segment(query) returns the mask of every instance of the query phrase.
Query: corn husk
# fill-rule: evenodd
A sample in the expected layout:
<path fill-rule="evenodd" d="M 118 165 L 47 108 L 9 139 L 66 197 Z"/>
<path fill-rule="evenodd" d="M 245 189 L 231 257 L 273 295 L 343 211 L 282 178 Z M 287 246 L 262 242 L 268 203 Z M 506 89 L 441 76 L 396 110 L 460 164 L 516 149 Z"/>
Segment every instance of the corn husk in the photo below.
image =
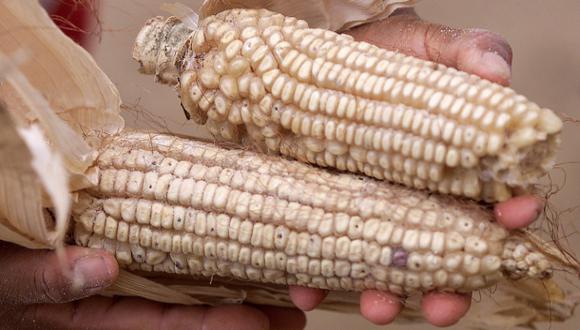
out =
<path fill-rule="evenodd" d="M 0 5 L 2 16 L 0 23 L 0 51 L 7 55 L 18 49 L 30 55 L 27 61 L 18 67 L 20 72 L 26 76 L 32 86 L 41 92 L 51 108 L 77 132 L 84 136 L 112 134 L 124 128 L 124 122 L 119 115 L 121 102 L 118 90 L 102 70 L 100 70 L 91 56 L 61 32 L 54 24 L 46 12 L 38 4 L 38 0 L 1 0 Z M 38 119 L 37 114 L 30 110 L 29 104 L 23 104 L 24 100 L 14 93 L 14 84 L 5 84 L 0 87 L 4 102 L 8 109 L 18 109 L 18 116 L 31 122 Z"/>
<path fill-rule="evenodd" d="M 5 108 L 0 105 L 0 213 L 2 217 L 0 221 L 0 239 L 18 244 L 30 248 L 43 248 L 55 246 L 62 241 L 67 222 L 68 211 L 70 207 L 70 199 L 68 195 L 68 175 L 58 154 L 54 153 L 47 144 L 40 129 L 37 125 L 18 128 Z M 50 192 L 50 202 L 54 206 L 56 217 L 56 223 L 46 218 L 43 209 L 43 191 Z M 44 176 L 42 172 L 43 168 L 47 168 L 52 176 Z"/>
<path fill-rule="evenodd" d="M 55 25 L 36 0 L 2 0 L 0 4 L 0 31 L 0 69 L 2 104 L 2 141 L 6 141 L 0 151 L 0 190 L 0 209 L 3 219 L 0 223 L 0 239 L 9 241 L 33 248 L 55 247 L 61 244 L 66 230 L 71 199 L 67 191 L 87 187 L 94 180 L 91 173 L 85 173 L 97 154 L 88 144 L 103 134 L 114 134 L 125 126 L 119 114 L 121 101 L 117 89 L 97 66 L 91 56 L 63 34 Z M 53 208 L 54 218 L 44 210 L 47 205 Z"/>
<path fill-rule="evenodd" d="M 298 17 L 308 22 L 310 27 L 328 29 L 336 31 L 344 31 L 357 26 L 386 18 L 399 8 L 413 7 L 419 0 L 296 0 L 292 1 L 282 0 L 204 0 L 200 9 L 202 18 L 213 15 L 226 9 L 239 8 L 264 8 L 289 16 Z"/>
<path fill-rule="evenodd" d="M 87 171 L 95 156 L 93 147 L 97 147 L 101 137 L 113 134 L 123 129 L 123 122 L 119 114 L 120 99 L 116 88 L 85 51 L 75 45 L 55 27 L 36 1 L 2 0 L 0 6 L 0 78 L 3 82 L 0 87 L 0 100 L 5 103 L 0 107 L 0 238 L 28 248 L 57 248 L 64 243 L 70 205 L 74 202 L 75 192 L 93 183 L 95 174 Z M 530 280 L 514 282 L 504 280 L 491 292 L 481 292 L 481 301 L 474 303 L 469 313 L 461 323 L 463 328 L 509 328 L 517 326 L 534 326 L 542 322 L 564 322 L 572 316 L 579 297 L 565 293 L 555 280 Z M 119 279 L 102 294 L 110 296 L 135 296 L 162 302 L 188 305 L 245 303 L 292 306 L 286 288 L 280 286 L 230 281 L 226 279 L 195 279 L 183 277 L 158 277 L 121 271 Z M 331 292 L 319 308 L 344 313 L 358 313 L 358 294 L 350 292 Z M 411 297 L 406 301 L 404 310 L 398 322 L 422 322 L 418 297 Z"/>

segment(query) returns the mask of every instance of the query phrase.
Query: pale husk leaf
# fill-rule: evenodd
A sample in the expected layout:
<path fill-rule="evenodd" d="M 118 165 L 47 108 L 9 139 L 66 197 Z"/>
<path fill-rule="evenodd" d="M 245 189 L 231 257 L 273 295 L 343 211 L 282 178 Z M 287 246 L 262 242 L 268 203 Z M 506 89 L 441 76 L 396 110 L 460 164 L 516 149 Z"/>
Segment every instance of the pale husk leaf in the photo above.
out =
<path fill-rule="evenodd" d="M 0 8 L 0 51 L 8 55 L 18 49 L 35 55 L 20 67 L 22 74 L 27 77 L 34 88 L 42 93 L 55 113 L 71 123 L 71 127 L 84 135 L 114 134 L 124 128 L 124 121 L 119 114 L 121 102 L 118 90 L 106 75 L 99 69 L 94 60 L 88 53 L 63 34 L 36 0 L 1 0 Z M 0 86 L 0 94 L 8 109 L 18 109 L 23 119 L 32 120 L 38 119 L 26 106 L 22 104 L 23 100 L 14 93 L 13 86 Z"/>
<path fill-rule="evenodd" d="M 11 107 L 14 116 L 18 118 L 23 113 L 23 109 L 36 118 L 38 123 L 43 129 L 56 149 L 64 155 L 64 160 L 69 171 L 76 174 L 84 173 L 92 163 L 96 155 L 94 150 L 86 143 L 84 139 L 65 122 L 57 116 L 48 103 L 38 90 L 33 87 L 26 76 L 22 73 L 15 62 L 11 63 L 10 58 L 5 56 L 0 51 L 0 63 L 6 63 L 2 66 L 11 68 L 6 74 L 5 80 L 10 87 L 19 97 L 22 103 L 22 107 Z M 24 53 L 18 53 L 14 58 L 25 57 Z M 18 123 L 22 126 L 28 125 L 22 120 Z M 17 62 L 26 62 L 23 58 Z"/>
<path fill-rule="evenodd" d="M 173 289 L 169 287 L 147 279 L 124 270 L 120 270 L 118 278 L 103 294 L 107 295 L 136 296 L 156 301 L 167 303 L 189 305 L 198 305 L 203 304 L 203 302 L 184 293 Z"/>
<path fill-rule="evenodd" d="M 10 242 L 20 246 L 25 247 L 31 249 L 41 249 L 52 248 L 48 244 L 37 241 L 23 235 L 15 229 L 10 228 L 7 224 L 7 220 L 1 217 L 0 222 L 0 240 Z"/>
<path fill-rule="evenodd" d="M 2 220 L 1 239 L 32 248 L 58 247 L 62 242 L 67 228 L 70 204 L 69 190 L 87 187 L 94 181 L 94 174 L 86 173 L 96 154 L 83 137 L 92 137 L 119 132 L 125 125 L 120 115 L 120 98 L 116 88 L 108 78 L 98 67 L 90 55 L 61 32 L 36 0 L 19 1 L 6 0 L 0 3 L 0 78 L 3 82 L 0 86 L 0 100 L 4 103 L 1 138 L 2 144 L 0 172 L 0 216 Z M 56 222 L 44 211 L 46 207 L 52 207 Z M 11 57 L 5 56 L 8 52 L 17 54 Z M 69 173 L 72 178 L 69 185 Z"/>
<path fill-rule="evenodd" d="M 0 174 L 0 239 L 31 248 L 40 248 L 55 247 L 61 243 L 67 228 L 70 205 L 70 200 L 68 190 L 68 176 L 59 155 L 52 151 L 44 139 L 40 130 L 37 125 L 21 128 L 17 128 L 10 115 L 4 108 L 0 106 Z M 49 194 L 50 202 L 54 207 L 56 219 L 56 225 L 51 219 L 46 217 L 43 208 L 43 187 Z"/>
<path fill-rule="evenodd" d="M 206 0 L 202 3 L 201 10 L 201 18 L 213 15 L 224 10 L 234 8 L 263 8 L 278 12 L 288 16 L 292 16 L 307 21 L 310 27 L 328 29 L 336 31 L 343 31 L 359 25 L 383 19 L 389 16 L 397 9 L 405 7 L 410 7 L 416 4 L 418 0 L 297 0 L 293 1 L 281 0 Z"/>

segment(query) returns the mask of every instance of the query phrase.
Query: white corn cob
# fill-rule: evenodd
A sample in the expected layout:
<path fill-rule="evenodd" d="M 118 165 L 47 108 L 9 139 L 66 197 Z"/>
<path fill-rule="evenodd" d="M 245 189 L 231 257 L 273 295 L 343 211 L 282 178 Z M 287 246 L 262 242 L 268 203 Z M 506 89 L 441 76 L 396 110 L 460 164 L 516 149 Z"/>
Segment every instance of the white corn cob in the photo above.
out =
<path fill-rule="evenodd" d="M 551 110 L 543 109 L 512 90 L 457 70 L 382 49 L 364 42 L 354 42 L 352 37 L 320 29 L 309 29 L 306 22 L 264 10 L 237 10 L 225 11 L 203 20 L 198 28 L 188 26 L 175 17 L 151 19 L 138 36 L 133 55 L 140 63 L 142 72 L 156 75 L 160 82 L 177 85 L 184 109 L 197 123 L 204 124 L 217 136 L 295 158 L 305 162 L 360 173 L 417 188 L 493 202 L 507 199 L 517 190 L 527 189 L 552 166 L 562 122 Z"/>
<path fill-rule="evenodd" d="M 501 278 L 544 277 L 551 275 L 551 263 L 520 234 L 508 232 L 492 221 L 492 213 L 474 203 L 403 187 L 361 176 L 333 173 L 301 163 L 241 150 L 228 150 L 214 145 L 170 136 L 133 133 L 114 137 L 101 151 L 96 164 L 99 174 L 98 185 L 82 193 L 74 207 L 75 239 L 79 245 L 109 249 L 125 267 L 134 270 L 187 274 L 208 277 L 216 276 L 276 284 L 293 284 L 326 289 L 347 290 L 379 289 L 401 294 L 433 290 L 468 292 L 490 286 Z"/>

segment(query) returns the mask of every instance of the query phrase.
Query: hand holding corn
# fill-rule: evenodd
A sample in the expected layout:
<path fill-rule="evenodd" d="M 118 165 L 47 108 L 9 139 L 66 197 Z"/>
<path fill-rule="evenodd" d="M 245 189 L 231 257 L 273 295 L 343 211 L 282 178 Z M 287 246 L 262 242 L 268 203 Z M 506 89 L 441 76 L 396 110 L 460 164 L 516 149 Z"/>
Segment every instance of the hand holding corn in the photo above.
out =
<path fill-rule="evenodd" d="M 303 329 L 306 321 L 304 315 L 301 311 L 291 309 L 265 306 L 253 307 L 242 305 L 220 306 L 216 307 L 171 305 L 153 302 L 137 298 L 112 298 L 93 296 L 114 282 L 118 274 L 118 266 L 115 257 L 105 251 L 78 247 L 66 247 L 64 265 L 60 261 L 54 251 L 31 250 L 0 241 L 0 316 L 2 329 L 82 329 L 88 326 L 92 329 L 206 329 L 210 330 L 227 329 L 267 330 L 272 329 Z M 69 269 L 74 275 L 74 282 L 62 269 Z"/>
<path fill-rule="evenodd" d="M 305 21 L 264 10 L 233 10 L 221 12 L 202 20 L 199 26 L 184 22 L 176 17 L 150 19 L 136 38 L 133 56 L 140 64 L 141 73 L 155 74 L 157 81 L 177 87 L 186 116 L 199 124 L 204 124 L 214 136 L 266 152 L 285 156 L 315 165 L 361 174 L 413 188 L 492 202 L 503 201 L 530 189 L 554 164 L 555 152 L 560 142 L 561 120 L 553 111 L 541 107 L 511 89 L 451 67 L 384 49 L 363 41 L 355 41 L 351 36 L 309 27 Z M 450 62 L 446 57 L 455 55 L 455 64 L 464 67 L 484 65 L 491 76 L 505 83 L 509 75 L 509 64 L 488 45 L 486 52 L 440 51 L 427 47 L 417 50 L 425 57 L 433 57 Z M 485 47 L 486 33 L 472 33 Z M 447 31 L 433 33 L 426 29 L 426 36 L 449 36 Z"/>
<path fill-rule="evenodd" d="M 77 191 L 73 207 L 74 238 L 77 245 L 108 250 L 114 254 L 121 267 L 171 283 L 173 276 L 196 276 L 202 283 L 215 277 L 236 281 L 244 287 L 254 285 L 270 290 L 281 290 L 295 284 L 310 288 L 362 291 L 361 308 L 363 314 L 376 323 L 386 323 L 392 319 L 401 305 L 392 294 L 424 293 L 423 308 L 428 320 L 437 325 L 451 324 L 468 308 L 469 292 L 492 285 L 502 278 L 549 278 L 552 269 L 549 252 L 535 247 L 533 239 L 520 231 L 508 232 L 495 222 L 491 212 L 472 203 L 379 182 L 365 178 L 325 171 L 282 159 L 164 135 L 144 133 L 121 133 L 101 140 L 98 159 L 90 165 L 91 183 Z M 393 164 L 395 172 L 375 172 L 378 154 L 350 145 L 352 155 L 337 162 L 335 167 L 371 174 L 418 188 L 425 188 L 483 199 L 507 199 L 513 191 L 509 181 L 488 184 L 489 177 L 473 177 L 478 172 L 466 172 L 469 181 L 456 177 L 438 177 L 438 167 L 399 158 Z M 102 267 L 105 275 L 101 280 L 77 275 L 74 282 L 45 275 L 52 274 L 40 265 L 51 265 L 37 260 L 33 264 L 42 280 L 38 287 L 46 288 L 53 279 L 57 294 L 48 290 L 57 299 L 74 299 L 97 291 L 114 277 L 117 268 Z M 534 199 L 522 196 L 497 207 L 498 221 L 508 228 L 518 228 L 532 220 L 538 208 Z M 533 143 L 558 130 L 558 122 L 550 113 L 529 104 L 535 116 L 522 118 L 528 123 L 543 118 L 516 138 L 517 142 Z M 473 84 L 468 93 L 473 98 L 477 92 L 494 104 L 512 93 L 493 95 L 498 89 L 472 79 L 463 87 Z M 291 295 L 298 306 L 308 309 L 324 296 L 321 292 L 293 287 Z M 406 72 L 411 80 L 437 66 L 430 64 L 418 73 L 418 63 L 406 58 L 398 73 Z M 461 155 L 462 165 L 473 165 L 472 151 L 451 150 L 444 160 L 452 167 Z M 16 322 L 49 323 L 30 317 L 27 306 L 6 309 L 2 314 L 26 316 Z M 252 70 L 261 70 L 268 66 L 270 57 L 259 59 L 268 52 L 262 46 L 258 57 L 247 51 L 244 56 L 252 56 Z M 411 83 L 402 88 L 399 80 L 392 91 L 397 97 L 426 92 Z M 432 75 L 441 78 L 437 88 L 443 89 L 446 82 L 456 87 L 465 76 L 453 78 L 436 70 Z M 139 296 L 148 297 L 144 282 L 155 288 L 154 282 L 143 279 L 132 283 Z M 264 13 L 257 32 L 279 21 L 280 17 Z M 484 152 L 482 141 L 488 138 L 485 132 L 469 131 L 468 139 L 478 133 L 475 149 Z M 304 49 L 316 36 L 333 39 L 332 33 L 315 31 L 306 35 Z M 215 106 L 208 114 L 217 118 L 213 110 L 224 109 L 223 98 L 208 99 Z M 215 36 L 225 31 L 214 24 L 208 31 L 210 45 Z M 202 52 L 194 63 L 212 62 L 216 58 Z M 171 78 L 171 68 L 162 60 L 161 78 Z M 523 99 L 507 97 L 504 111 L 520 103 Z M 476 116 L 485 114 L 484 107 L 475 108 L 462 104 Z M 89 299 L 80 301 L 93 312 L 100 311 Z M 10 286 L 18 272 L 11 271 L 4 284 Z M 522 204 L 527 211 L 518 217 L 510 217 L 510 210 L 522 211 Z M 342 152 L 345 146 L 329 143 L 332 152 Z M 114 287 L 123 284 L 129 273 L 123 271 Z M 320 149 L 315 140 L 305 139 L 308 148 Z M 191 77 L 183 76 L 181 80 L 188 93 Z M 499 79 L 506 79 L 505 70 L 493 70 Z M 453 143 L 463 143 L 463 134 L 454 134 Z M 75 270 L 79 259 L 73 250 L 71 262 Z M 51 316 L 50 308 L 41 316 L 63 317 L 62 311 Z M 450 103 L 449 96 L 442 99 L 432 93 L 434 100 Z M 429 293 L 440 290 L 459 293 L 446 295 Z M 176 315 L 175 308 L 164 308 L 164 314 Z M 95 256 L 106 264 L 110 257 L 103 254 Z M 386 167 L 390 154 L 379 155 Z M 17 282 L 6 292 L 22 290 Z M 363 53 L 374 46 L 358 44 Z M 98 319 L 115 320 L 109 312 Z M 306 161 L 317 161 L 313 154 L 306 154 Z M 170 299 L 188 304 L 202 301 Z M 196 114 L 190 103 L 185 105 L 190 114 Z M 10 264 L 10 256 L 21 254 L 13 250 L 4 264 Z M 154 311 L 140 311 L 157 319 Z M 484 117 L 487 123 L 495 117 L 493 113 Z M 131 317 L 129 322 L 143 322 L 139 317 Z M 156 49 L 171 53 L 171 46 Z M 368 156 L 368 164 L 357 165 L 364 160 L 362 156 Z M 269 38 L 269 43 L 276 44 L 278 36 Z M 316 50 L 322 40 L 316 40 L 312 49 Z M 404 161 L 404 173 L 396 170 Z M 311 122 L 298 123 L 312 129 Z M 112 289 L 122 295 L 132 292 Z M 428 170 L 431 181 L 423 181 Z M 164 301 L 163 294 L 152 299 Z M 216 71 L 225 69 L 216 62 Z M 90 253 L 80 248 L 76 254 Z M 174 27 L 171 19 L 165 29 Z M 166 324 L 177 319 L 159 321 Z"/>
<path fill-rule="evenodd" d="M 541 172 L 553 156 L 548 145 L 557 144 L 557 133 L 562 122 L 550 111 L 539 108 L 511 91 L 448 68 L 386 52 L 367 43 L 357 43 L 346 37 L 322 30 L 310 29 L 303 22 L 266 11 L 232 10 L 204 20 L 201 27 L 188 28 L 174 18 L 167 20 L 157 18 L 149 22 L 138 37 L 134 54 L 144 72 L 155 73 L 160 81 L 177 85 L 185 111 L 199 123 L 206 123 L 211 132 L 224 138 L 260 147 L 308 162 L 364 174 L 414 187 L 493 201 L 509 199 L 513 186 L 525 185 L 531 173 Z M 365 207 L 359 184 L 347 178 L 329 177 L 328 186 L 308 190 L 334 189 L 331 182 L 344 180 L 341 186 L 353 189 L 352 194 L 345 191 L 346 204 L 334 200 L 334 195 L 302 198 L 285 189 L 277 190 L 280 178 L 268 176 L 278 172 L 252 166 L 254 174 L 239 174 L 249 183 L 238 187 L 242 181 L 220 173 L 222 166 L 228 171 L 244 169 L 253 156 L 245 155 L 233 163 L 211 159 L 217 154 L 227 159 L 240 157 L 222 150 L 206 150 L 211 156 L 185 156 L 218 167 L 198 168 L 193 176 L 204 184 L 193 190 L 218 198 L 212 203 L 211 198 L 199 205 L 250 219 L 239 225 L 233 217 L 229 237 L 240 243 L 227 243 L 212 239 L 198 243 L 207 250 L 196 251 L 198 242 L 193 242 L 193 253 L 213 259 L 215 248 L 221 259 L 239 262 L 241 266 L 207 260 L 200 263 L 194 260 L 190 267 L 208 275 L 215 273 L 261 281 L 323 288 L 364 289 L 375 288 L 397 294 L 419 291 L 427 292 L 437 282 L 440 290 L 449 285 L 459 292 L 468 292 L 484 286 L 488 276 L 469 278 L 473 271 L 487 272 L 499 265 L 492 256 L 472 261 L 471 253 L 479 254 L 487 250 L 487 243 L 481 244 L 469 239 L 464 265 L 467 274 L 451 274 L 448 280 L 446 271 L 429 274 L 423 267 L 432 263 L 439 270 L 439 256 L 406 254 L 416 249 L 418 244 L 427 248 L 431 243 L 436 255 L 444 234 L 397 228 L 389 241 L 392 229 L 391 220 L 384 212 L 396 212 L 401 202 L 395 198 L 389 206 L 369 200 Z M 485 66 L 492 78 L 505 84 L 509 79 L 509 64 L 498 55 L 500 51 L 481 55 L 478 67 L 474 52 L 469 56 L 454 55 L 457 65 L 473 71 L 491 61 L 496 66 Z M 458 145 L 474 143 L 473 149 L 460 151 L 420 140 L 416 141 L 396 130 L 408 130 Z M 451 324 L 467 310 L 465 301 L 452 294 L 440 301 L 455 302 L 457 315 L 443 319 L 436 318 L 442 313 L 432 313 L 430 321 L 439 325 Z M 390 106 L 401 103 L 429 109 L 442 115 L 449 110 L 469 123 L 473 114 L 475 122 L 464 126 L 452 120 L 430 118 L 431 114 L 403 106 L 394 110 Z M 160 137 L 151 145 L 177 145 L 164 151 L 174 155 L 187 149 L 209 147 Z M 400 221 L 415 225 L 431 223 L 423 209 L 408 211 L 403 206 Z M 212 219 L 215 215 L 207 214 L 202 221 L 203 227 L 194 226 L 196 235 L 216 235 L 205 230 L 229 223 L 229 217 Z M 181 195 L 173 197 L 189 205 L 190 179 L 178 179 L 167 189 Z M 112 181 L 125 182 L 127 174 L 114 172 L 98 192 L 108 194 L 115 191 Z M 388 193 L 366 181 L 371 195 L 384 196 L 412 193 L 397 191 L 396 186 Z M 393 313 L 380 313 L 378 323 L 388 323 L 394 316 L 399 306 L 396 299 L 390 299 Z M 305 230 L 302 213 L 314 215 L 307 227 L 312 236 L 305 232 L 295 237 L 283 230 Z M 292 208 L 284 224 L 268 211 L 276 209 Z M 499 131 L 492 134 L 477 131 L 471 124 L 487 126 L 495 122 Z M 292 173 L 288 180 L 302 182 L 309 171 L 303 168 Z M 133 160 L 115 159 L 105 155 L 100 166 L 108 167 L 111 162 L 133 164 Z M 162 174 L 171 169 L 177 160 L 160 159 Z M 108 201 L 95 200 L 97 210 L 108 207 L 111 214 L 118 214 L 115 204 L 97 206 Z M 364 307 L 374 292 L 368 290 L 363 296 L 362 313 L 373 318 Z M 544 155 L 521 165 L 515 160 L 537 153 Z M 286 255 L 280 254 L 282 269 L 270 248 L 285 249 Z M 142 221 L 149 223 L 149 205 L 136 206 L 145 216 Z M 353 219 L 333 213 L 348 205 Z M 454 233 L 447 236 L 450 252 L 457 248 Z M 398 257 L 409 268 L 410 272 L 396 270 Z M 190 165 L 186 161 L 177 172 L 186 177 Z M 270 158 L 272 168 L 291 166 Z M 333 238 L 326 225 L 335 223 L 337 238 Z M 279 235 L 270 228 L 269 222 L 282 225 Z M 445 256 L 447 270 L 454 269 L 455 261 Z M 500 107 L 499 116 L 493 111 L 486 114 L 486 106 Z M 368 264 L 360 263 L 361 247 L 366 244 L 364 259 Z M 532 266 L 532 274 L 543 274 L 543 267 Z M 296 200 L 296 204 L 282 204 L 277 198 Z M 190 237 L 176 237 L 179 245 L 184 238 L 189 251 Z M 230 200 L 243 201 L 239 207 L 230 208 Z M 422 23 L 410 19 L 404 24 L 417 27 Z M 111 155 L 130 152 L 122 148 L 110 151 Z M 480 93 L 484 104 L 476 106 L 468 102 L 476 102 Z M 226 185 L 218 192 L 213 185 L 214 181 Z M 429 317 L 429 298 L 425 298 L 425 314 Z M 135 189 L 136 197 L 153 192 L 140 192 L 139 184 Z M 265 186 L 259 189 L 251 184 L 258 179 Z M 510 242 L 502 256 L 510 258 Z M 256 195 L 266 192 L 280 196 L 271 197 Z M 337 116 L 346 120 L 339 123 L 331 119 Z M 294 274 L 280 277 L 279 270 Z M 151 172 L 151 182 L 156 182 L 158 176 Z M 313 292 L 303 289 L 292 289 L 292 292 Z M 250 243 L 258 249 L 237 245 Z M 522 262 L 513 270 L 527 268 Z M 152 167 L 143 158 L 144 169 Z M 165 188 L 154 196 L 165 196 Z M 406 159 L 411 149 L 418 152 Z M 416 201 L 428 198 L 417 194 Z M 161 241 L 164 234 L 154 231 Z M 529 248 L 516 248 L 520 254 Z M 253 228 L 252 221 L 263 222 Z M 378 217 L 387 222 L 375 221 L 372 217 Z M 503 144 L 504 137 L 514 140 Z M 183 263 L 176 255 L 173 262 Z M 378 246 L 372 241 L 377 229 L 376 238 Z M 136 148 L 134 158 L 142 153 Z M 197 205 L 195 193 L 191 203 Z M 220 238 L 228 233 L 216 232 Z M 323 296 L 315 291 L 316 300 Z M 510 269 L 512 260 L 504 264 Z M 152 268 L 162 270 L 165 265 Z M 128 137 L 134 142 L 139 137 Z"/>
<path fill-rule="evenodd" d="M 488 31 L 477 29 L 457 29 L 424 21 L 415 13 L 414 9 L 402 9 L 383 21 L 367 24 L 354 29 L 349 32 L 356 40 L 366 41 L 391 50 L 396 50 L 431 61 L 438 62 L 504 85 L 509 85 L 511 78 L 512 49 L 505 39 Z M 459 295 L 431 293 L 423 297 L 423 312 L 428 321 L 435 325 L 444 326 L 450 325 L 458 321 L 468 309 L 471 302 L 471 295 Z M 509 229 L 523 228 L 535 220 L 542 204 L 535 197 L 519 197 L 496 205 L 496 220 Z M 370 321 L 379 325 L 386 324 L 394 320 L 401 307 L 400 300 L 394 295 L 380 291 L 368 290 L 361 295 L 361 314 Z M 306 311 L 312 310 L 325 296 L 324 291 L 294 286 L 290 286 L 290 293 L 296 306 Z"/>

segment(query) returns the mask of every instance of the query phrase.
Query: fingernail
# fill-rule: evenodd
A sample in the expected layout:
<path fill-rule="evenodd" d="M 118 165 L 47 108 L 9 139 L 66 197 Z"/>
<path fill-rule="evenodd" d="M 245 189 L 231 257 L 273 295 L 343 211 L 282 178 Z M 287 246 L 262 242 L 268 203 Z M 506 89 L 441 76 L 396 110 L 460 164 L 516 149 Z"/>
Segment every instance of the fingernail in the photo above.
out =
<path fill-rule="evenodd" d="M 102 256 L 93 256 L 89 255 L 80 258 L 75 261 L 73 268 L 73 288 L 88 295 L 89 294 L 95 293 L 105 288 L 111 283 L 112 271 Z"/>
<path fill-rule="evenodd" d="M 486 69 L 493 73 L 499 77 L 509 82 L 511 79 L 511 67 L 505 59 L 498 54 L 494 52 L 485 52 L 482 57 L 482 63 Z"/>

